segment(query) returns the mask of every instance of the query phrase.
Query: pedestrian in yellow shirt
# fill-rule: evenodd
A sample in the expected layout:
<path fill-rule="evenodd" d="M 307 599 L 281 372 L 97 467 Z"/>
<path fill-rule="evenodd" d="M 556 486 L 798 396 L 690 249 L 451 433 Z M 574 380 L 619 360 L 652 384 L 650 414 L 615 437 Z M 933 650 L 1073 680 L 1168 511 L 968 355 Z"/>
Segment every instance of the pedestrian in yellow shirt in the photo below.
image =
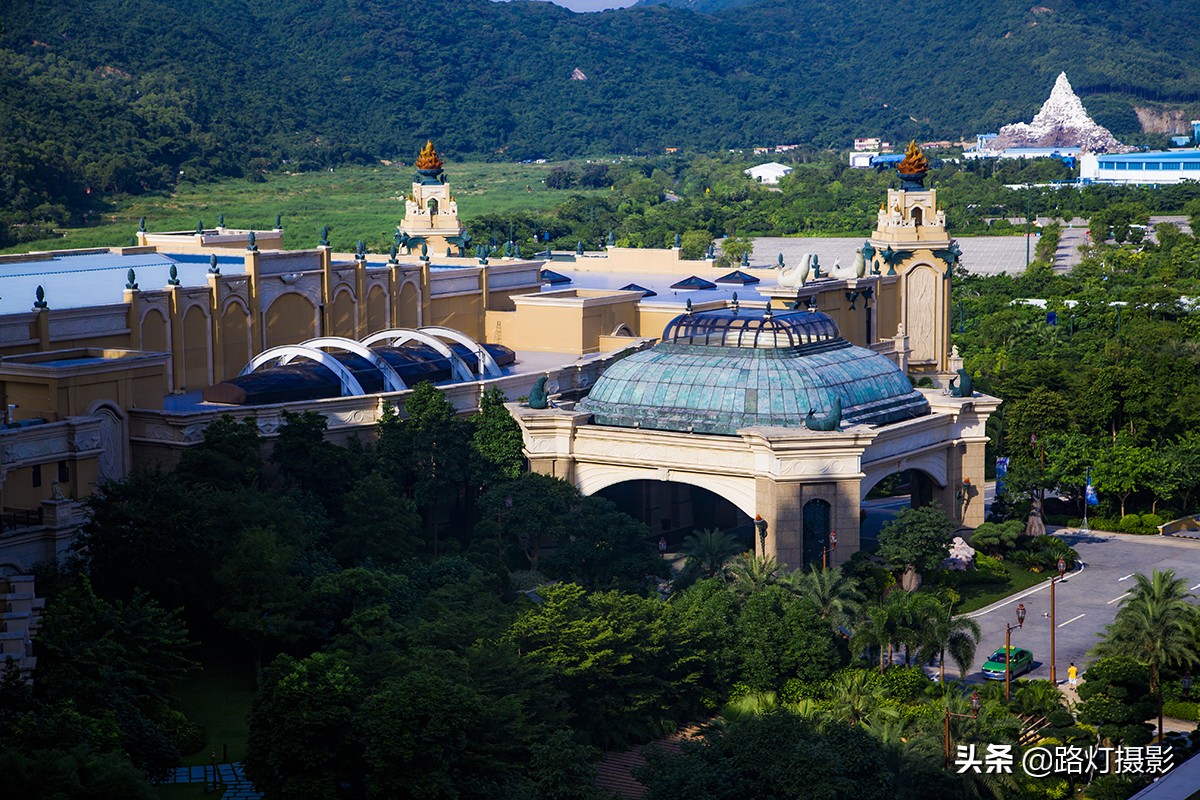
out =
<path fill-rule="evenodd" d="M 1074 687 L 1077 686 L 1078 678 L 1078 670 L 1074 662 L 1071 662 L 1068 671 L 1068 678 L 1070 686 Z"/>

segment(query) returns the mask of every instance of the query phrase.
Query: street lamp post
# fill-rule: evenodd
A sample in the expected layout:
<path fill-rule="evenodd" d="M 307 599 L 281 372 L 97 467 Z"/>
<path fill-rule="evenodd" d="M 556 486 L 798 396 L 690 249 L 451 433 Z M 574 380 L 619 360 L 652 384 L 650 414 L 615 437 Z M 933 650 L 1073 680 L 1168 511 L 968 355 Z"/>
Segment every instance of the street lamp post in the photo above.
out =
<path fill-rule="evenodd" d="M 963 718 L 977 719 L 981 704 L 981 699 L 978 692 L 973 692 L 970 699 L 971 714 L 960 714 L 951 712 L 947 704 L 945 711 L 945 767 L 949 769 L 951 762 L 951 754 L 950 721 L 952 717 Z"/>
<path fill-rule="evenodd" d="M 1022 628 L 1026 615 L 1026 611 L 1025 607 L 1022 603 L 1017 605 L 1016 614 L 1018 625 L 1014 627 L 1009 623 L 1006 624 L 1005 670 L 1005 688 L 1006 702 L 1011 701 L 1011 663 L 1012 659 L 1011 636 L 1011 631 L 1018 628 Z"/>
<path fill-rule="evenodd" d="M 829 535 L 826 546 L 823 548 L 822 559 L 822 571 L 828 570 L 828 560 L 832 552 L 836 551 L 837 543 L 837 534 L 836 530 L 832 530 Z"/>
<path fill-rule="evenodd" d="M 1058 581 L 1064 580 L 1066 568 L 1065 559 L 1059 558 L 1056 565 L 1058 573 L 1057 577 L 1052 577 L 1050 582 L 1051 588 L 1050 597 L 1051 601 L 1050 622 L 1051 626 L 1050 633 L 1050 677 L 1053 684 L 1057 685 L 1056 662 L 1056 599 L 1055 588 Z"/>

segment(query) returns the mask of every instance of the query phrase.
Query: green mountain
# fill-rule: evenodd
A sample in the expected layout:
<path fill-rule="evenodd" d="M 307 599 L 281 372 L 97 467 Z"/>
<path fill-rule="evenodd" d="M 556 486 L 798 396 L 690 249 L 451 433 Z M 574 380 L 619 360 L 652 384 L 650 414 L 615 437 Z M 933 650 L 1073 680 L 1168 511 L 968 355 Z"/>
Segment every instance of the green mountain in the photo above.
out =
<path fill-rule="evenodd" d="M 1132 0 L 1111 11 L 1102 0 L 1042 0 L 1052 7 L 997 0 L 984 10 L 948 0 L 771 0 L 720 10 L 725 0 L 703 0 L 711 14 L 654 5 L 598 14 L 576 14 L 547 3 L 494 3 L 487 0 L 293 0 L 283 3 L 225 0 L 7 0 L 0 9 L 0 225 L 62 220 L 104 194 L 169 187 L 176 181 L 286 167 L 308 169 L 339 163 L 411 158 L 428 136 L 450 157 L 532 158 L 612 152 L 649 154 L 673 145 L 695 150 L 782 143 L 844 148 L 855 134 L 948 139 L 1031 117 L 1064 69 L 1094 117 L 1120 137 L 1140 131 L 1133 107 L 1140 103 L 1200 101 L 1200 5 L 1188 0 Z"/>

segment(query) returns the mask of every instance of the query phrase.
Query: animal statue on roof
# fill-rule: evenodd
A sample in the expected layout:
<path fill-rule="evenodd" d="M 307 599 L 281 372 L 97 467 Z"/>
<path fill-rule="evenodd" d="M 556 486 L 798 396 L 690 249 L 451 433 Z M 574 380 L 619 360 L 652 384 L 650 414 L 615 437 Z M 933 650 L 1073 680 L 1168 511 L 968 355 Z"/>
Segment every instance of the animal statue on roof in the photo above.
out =
<path fill-rule="evenodd" d="M 842 410 L 842 404 L 840 396 L 832 395 L 831 411 L 826 415 L 818 417 L 814 408 L 810 410 L 804 421 L 805 427 L 811 431 L 835 431 L 840 427 Z"/>
<path fill-rule="evenodd" d="M 973 397 L 973 381 L 969 373 L 964 369 L 961 368 L 957 370 L 957 378 L 950 378 L 949 387 L 949 392 L 951 397 Z"/>
<path fill-rule="evenodd" d="M 799 264 L 792 267 L 782 267 L 779 279 L 779 285 L 786 287 L 798 287 L 803 286 L 810 276 L 813 262 L 815 257 L 810 253 L 802 256 Z"/>
<path fill-rule="evenodd" d="M 863 278 L 866 274 L 867 269 L 866 262 L 862 246 L 855 249 L 855 259 L 853 265 L 854 276 L 858 278 Z"/>
<path fill-rule="evenodd" d="M 550 401 L 546 389 L 546 384 L 548 380 L 548 376 L 540 376 L 535 382 L 530 391 L 528 404 L 531 409 L 545 409 L 549 408 Z"/>
<path fill-rule="evenodd" d="M 469 247 L 472 241 L 472 237 L 469 232 L 464 231 L 459 235 L 447 237 L 446 241 L 450 245 L 458 247 L 458 257 L 465 257 L 467 248 Z"/>

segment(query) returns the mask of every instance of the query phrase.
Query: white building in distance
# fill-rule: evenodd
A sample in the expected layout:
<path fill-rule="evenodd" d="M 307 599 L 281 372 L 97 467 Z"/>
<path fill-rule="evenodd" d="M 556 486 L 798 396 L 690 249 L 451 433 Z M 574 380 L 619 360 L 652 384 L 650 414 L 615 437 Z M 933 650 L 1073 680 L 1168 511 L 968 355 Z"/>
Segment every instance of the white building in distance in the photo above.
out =
<path fill-rule="evenodd" d="M 744 170 L 743 172 L 757 182 L 764 184 L 778 184 L 779 180 L 792 172 L 793 168 L 786 165 L 775 162 L 769 162 Z"/>

